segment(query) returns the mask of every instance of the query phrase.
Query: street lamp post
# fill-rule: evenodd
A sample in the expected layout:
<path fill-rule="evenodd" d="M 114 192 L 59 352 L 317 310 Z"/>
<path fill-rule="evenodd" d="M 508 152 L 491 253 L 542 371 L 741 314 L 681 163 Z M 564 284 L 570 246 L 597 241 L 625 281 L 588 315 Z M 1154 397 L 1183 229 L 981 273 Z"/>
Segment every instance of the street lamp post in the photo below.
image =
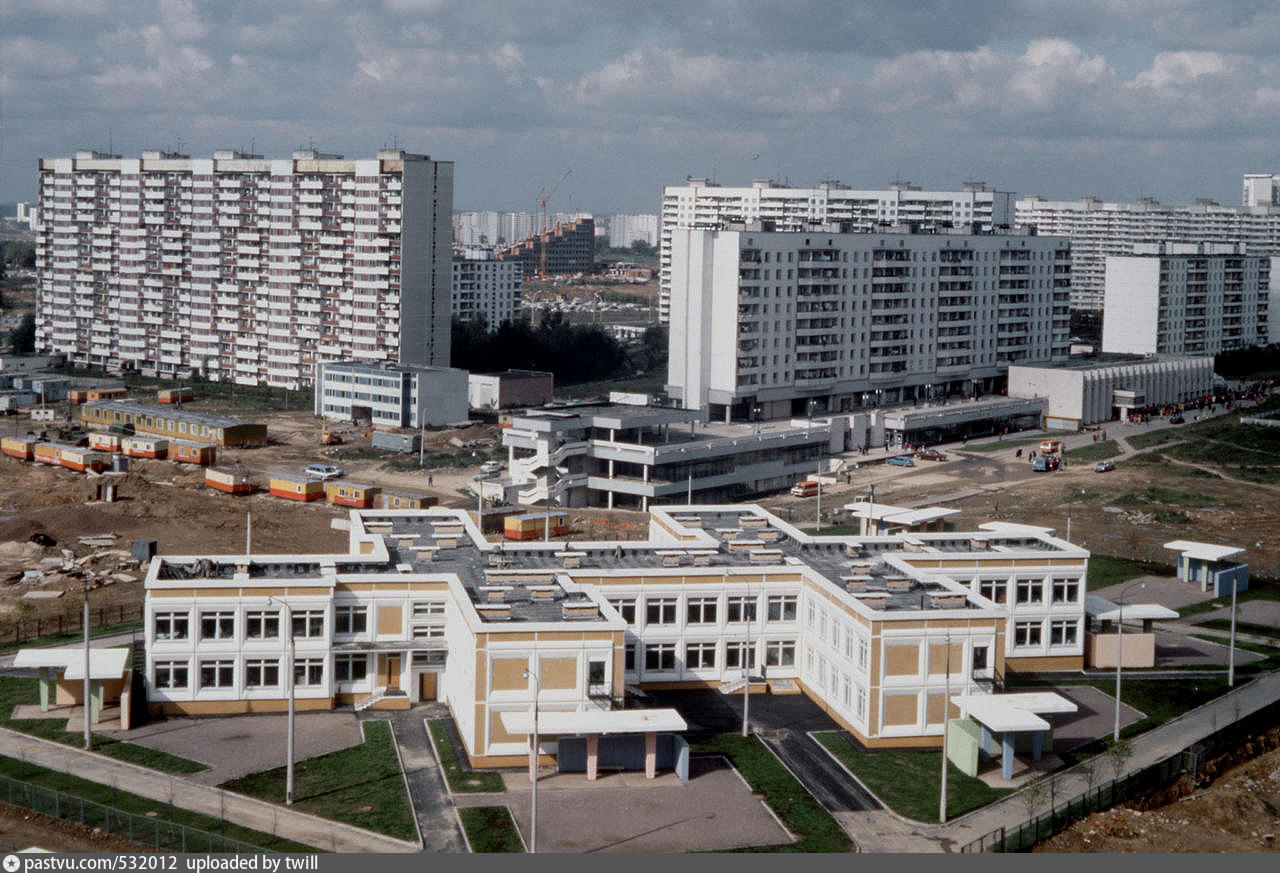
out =
<path fill-rule="evenodd" d="M 1145 588 L 1145 582 L 1136 582 L 1124 587 L 1120 594 L 1116 621 L 1117 629 L 1116 677 L 1115 682 L 1115 713 L 1113 735 L 1113 742 L 1118 742 L 1120 737 L 1121 682 L 1123 654 L 1122 650 L 1123 628 L 1123 607 L 1124 597 L 1129 589 L 1136 586 L 1141 589 Z"/>
<path fill-rule="evenodd" d="M 292 806 L 294 794 L 295 726 L 294 673 L 295 663 L 294 637 L 292 631 L 292 613 L 290 605 L 273 597 L 268 597 L 268 604 L 278 604 L 283 612 L 281 623 L 283 627 L 282 631 L 286 636 L 286 650 L 285 691 L 287 699 L 286 778 L 286 806 Z"/>
<path fill-rule="evenodd" d="M 90 618 L 89 599 L 89 587 L 87 579 L 83 589 L 84 597 L 83 608 L 84 664 L 83 694 L 84 712 L 84 731 L 83 741 L 85 750 L 89 750 L 92 744 L 90 723 L 92 702 L 91 697 L 90 658 L 90 643 L 89 622 Z"/>
<path fill-rule="evenodd" d="M 537 853 L 537 803 L 538 781 L 538 727 L 540 684 L 537 676 L 525 669 L 522 674 L 524 678 L 533 681 L 535 689 L 533 704 L 533 728 L 531 752 L 531 778 L 532 784 L 531 807 L 530 840 L 530 853 Z"/>
<path fill-rule="evenodd" d="M 1231 583 L 1232 587 L 1229 650 L 1228 673 L 1228 688 L 1234 687 L 1234 660 L 1236 629 L 1237 608 L 1237 579 L 1233 574 Z"/>
<path fill-rule="evenodd" d="M 946 633 L 945 671 L 943 711 L 943 740 L 940 783 L 939 822 L 945 824 L 947 820 L 947 776 L 949 728 L 950 688 L 950 634 L 949 629 Z"/>

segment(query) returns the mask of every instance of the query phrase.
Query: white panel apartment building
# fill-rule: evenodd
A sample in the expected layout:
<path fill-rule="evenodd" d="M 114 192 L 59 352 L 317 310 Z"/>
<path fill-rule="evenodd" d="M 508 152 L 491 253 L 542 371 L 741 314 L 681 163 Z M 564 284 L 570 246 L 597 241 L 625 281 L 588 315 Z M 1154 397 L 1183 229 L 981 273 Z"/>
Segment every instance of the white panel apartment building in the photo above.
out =
<path fill-rule="evenodd" d="M 664 186 L 660 246 L 660 321 L 668 322 L 670 308 L 672 237 L 677 228 L 719 229 L 731 223 L 773 222 L 774 230 L 801 230 L 815 223 L 846 223 L 852 231 L 884 230 L 893 225 L 915 222 L 920 229 L 937 230 L 968 228 L 986 232 L 1011 226 L 1014 218 L 1014 193 L 994 190 L 979 182 L 965 183 L 961 191 L 926 191 L 899 181 L 887 189 L 865 190 L 847 188 L 838 181 L 825 181 L 813 188 L 793 188 L 758 179 L 748 187 L 722 187 L 701 178 L 691 178 L 683 185 Z"/>
<path fill-rule="evenodd" d="M 1062 362 L 1068 359 L 1070 246 L 1067 240 L 1029 235 L 842 233 L 818 228 L 801 232 L 766 232 L 756 226 L 729 230 L 675 230 L 672 239 L 672 290 L 668 392 L 688 409 L 709 409 L 712 418 L 766 419 L 817 411 L 839 411 L 952 394 L 997 390 L 1009 364 Z"/>
<path fill-rule="evenodd" d="M 1049 201 L 1034 195 L 1017 200 L 1016 213 L 1018 227 L 1034 227 L 1039 234 L 1070 237 L 1072 250 L 1072 309 L 1097 310 L 1103 307 L 1106 258 L 1133 255 L 1135 244 L 1165 242 L 1243 244 L 1248 255 L 1280 254 L 1280 205 L 1223 206 L 1206 200 L 1192 205 L 1165 205 L 1147 197 L 1134 202 L 1107 202 L 1088 197 L 1075 201 Z"/>
<path fill-rule="evenodd" d="M 1134 257 L 1107 257 L 1102 342 L 1104 352 L 1143 354 L 1208 355 L 1273 342 L 1269 321 L 1272 257 L 1243 255 L 1240 245 L 1136 244 Z"/>
<path fill-rule="evenodd" d="M 453 262 L 452 301 L 453 315 L 466 322 L 483 317 L 491 329 L 496 329 L 502 322 L 513 320 L 520 315 L 522 306 L 522 276 L 520 263 L 516 261 L 498 261 L 491 256 L 482 258 L 459 257 L 455 254 Z"/>
<path fill-rule="evenodd" d="M 608 224 L 609 246 L 616 248 L 627 248 L 637 241 L 641 241 L 651 246 L 656 246 L 658 241 L 658 216 L 654 214 L 616 214 L 609 217 Z"/>
<path fill-rule="evenodd" d="M 450 333 L 452 163 L 400 151 L 380 151 L 375 158 L 351 160 L 304 150 L 282 160 L 218 150 L 210 160 L 146 150 L 138 160 L 83 151 L 72 158 L 45 158 L 39 163 L 41 220 L 37 234 L 37 346 L 65 354 L 73 364 L 134 370 L 154 375 L 198 374 L 214 380 L 295 388 L 311 381 L 317 362 L 341 359 L 448 365 Z"/>

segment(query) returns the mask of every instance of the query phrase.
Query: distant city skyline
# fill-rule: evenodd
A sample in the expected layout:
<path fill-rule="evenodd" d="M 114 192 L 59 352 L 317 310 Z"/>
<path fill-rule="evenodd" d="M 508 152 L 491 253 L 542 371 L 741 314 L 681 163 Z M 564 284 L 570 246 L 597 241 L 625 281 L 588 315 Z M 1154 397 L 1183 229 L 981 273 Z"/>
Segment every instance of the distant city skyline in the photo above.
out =
<path fill-rule="evenodd" d="M 573 170 L 548 207 L 558 212 L 651 213 L 660 211 L 662 187 L 695 176 L 739 186 L 759 177 L 808 187 L 830 177 L 855 187 L 880 188 L 899 177 L 926 188 L 951 189 L 971 179 L 1023 195 L 1189 203 L 1199 196 L 1239 204 L 1242 173 L 1280 171 L 1280 69 L 1275 42 L 1280 10 L 1265 3 L 1195 0 L 974 0 L 964 3 L 804 1 L 784 6 L 756 0 L 666 0 L 606 8 L 579 0 L 447 4 L 434 0 L 286 0 L 257 7 L 176 0 L 9 0 L 0 30 L 0 202 L 35 202 L 36 159 L 107 148 L 128 157 L 156 147 L 205 157 L 224 147 L 283 157 L 300 147 L 362 156 L 387 144 L 456 163 L 456 209 L 534 210 L 540 191 Z"/>

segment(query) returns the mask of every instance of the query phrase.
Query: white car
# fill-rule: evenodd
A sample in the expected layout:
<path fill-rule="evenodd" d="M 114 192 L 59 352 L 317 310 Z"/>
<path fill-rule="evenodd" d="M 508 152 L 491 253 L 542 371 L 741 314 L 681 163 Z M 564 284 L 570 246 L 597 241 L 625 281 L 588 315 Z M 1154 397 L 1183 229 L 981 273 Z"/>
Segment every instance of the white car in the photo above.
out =
<path fill-rule="evenodd" d="M 342 468 L 333 465 L 317 464 L 311 464 L 305 468 L 304 475 L 310 479 L 328 480 L 340 478 L 344 472 Z"/>
<path fill-rule="evenodd" d="M 500 472 L 503 468 L 503 463 L 492 459 L 481 464 L 479 469 L 482 474 L 491 475 Z"/>

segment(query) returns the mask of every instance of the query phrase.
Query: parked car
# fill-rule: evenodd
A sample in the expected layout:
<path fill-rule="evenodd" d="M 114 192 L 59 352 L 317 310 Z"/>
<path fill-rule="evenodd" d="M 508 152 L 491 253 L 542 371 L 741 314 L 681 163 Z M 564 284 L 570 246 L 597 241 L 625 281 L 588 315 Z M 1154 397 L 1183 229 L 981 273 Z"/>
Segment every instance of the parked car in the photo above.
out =
<path fill-rule="evenodd" d="M 1169 423 L 1173 425 L 1181 424 L 1185 422 L 1184 416 L 1180 414 L 1172 416 L 1169 420 Z"/>
<path fill-rule="evenodd" d="M 484 462 L 480 466 L 480 472 L 483 474 L 494 474 L 500 472 L 503 468 L 502 462 L 494 460 Z"/>
<path fill-rule="evenodd" d="M 1056 455 L 1048 455 L 1042 454 L 1032 458 L 1032 470 L 1035 472 L 1050 472 L 1058 470 L 1061 464 L 1060 458 Z"/>
<path fill-rule="evenodd" d="M 803 480 L 794 484 L 790 490 L 791 496 L 804 497 L 809 497 L 818 494 L 819 484 L 816 480 Z"/>
<path fill-rule="evenodd" d="M 896 456 L 888 459 L 887 463 L 895 466 L 912 467 L 914 466 L 914 462 L 908 456 Z"/>
<path fill-rule="evenodd" d="M 922 460 L 940 461 L 946 461 L 946 456 L 942 453 L 933 449 L 925 449 L 917 452 L 916 457 Z"/>
<path fill-rule="evenodd" d="M 1104 472 L 1111 471 L 1115 469 L 1114 461 L 1110 460 L 1102 460 L 1095 463 L 1094 468 L 1094 472 Z"/>
<path fill-rule="evenodd" d="M 317 464 L 311 464 L 306 467 L 304 471 L 305 476 L 312 479 L 327 480 L 340 478 L 344 472 L 342 468 L 333 465 Z"/>

